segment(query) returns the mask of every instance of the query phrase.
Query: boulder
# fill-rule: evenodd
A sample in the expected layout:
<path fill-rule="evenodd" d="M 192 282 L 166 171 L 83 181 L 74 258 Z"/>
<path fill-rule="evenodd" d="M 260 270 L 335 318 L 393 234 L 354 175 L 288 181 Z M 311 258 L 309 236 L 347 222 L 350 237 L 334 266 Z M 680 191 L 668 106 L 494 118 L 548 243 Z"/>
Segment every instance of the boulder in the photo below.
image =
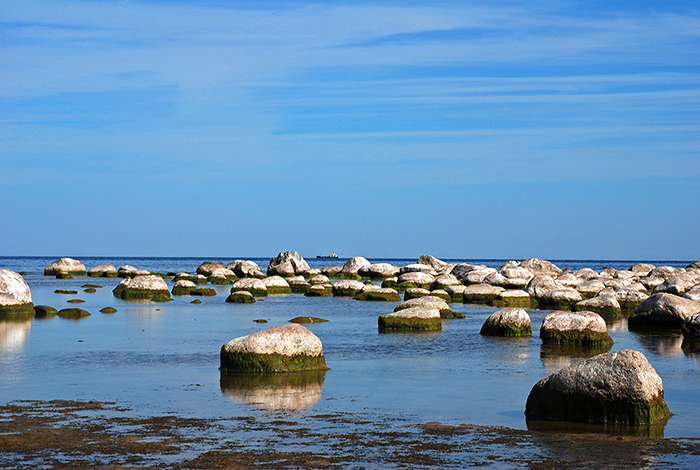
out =
<path fill-rule="evenodd" d="M 65 319 L 76 320 L 82 319 L 87 317 L 91 315 L 88 311 L 78 308 L 68 308 L 66 309 L 62 309 L 57 312 L 57 316 Z"/>
<path fill-rule="evenodd" d="M 361 282 L 356 280 L 340 280 L 333 285 L 332 290 L 334 296 L 345 297 L 353 297 L 364 289 L 365 285 Z"/>
<path fill-rule="evenodd" d="M 559 267 L 549 261 L 544 260 L 536 258 L 529 258 L 520 263 L 519 262 L 519 266 L 528 270 L 534 275 L 539 275 L 543 274 L 548 275 L 551 277 L 559 275 L 562 271 Z"/>
<path fill-rule="evenodd" d="M 69 276 L 78 275 L 76 276 L 86 275 L 86 269 L 83 263 L 77 260 L 70 258 L 60 258 L 60 259 L 46 266 L 44 272 L 45 275 L 56 275 L 54 276 L 65 275 Z"/>
<path fill-rule="evenodd" d="M 418 287 L 427 289 L 431 286 L 435 279 L 432 275 L 424 272 L 406 272 L 398 276 L 397 283 L 399 289 L 405 289 L 413 287 Z"/>
<path fill-rule="evenodd" d="M 327 276 L 322 274 L 318 274 L 309 280 L 309 284 L 313 285 L 317 285 L 330 284 L 330 280 Z"/>
<path fill-rule="evenodd" d="M 684 298 L 695 301 L 700 301 L 700 283 L 684 293 L 683 297 Z"/>
<path fill-rule="evenodd" d="M 503 287 L 507 289 L 520 288 L 527 286 L 530 281 L 534 276 L 529 270 L 519 266 L 507 266 L 509 267 L 504 267 L 495 273 L 491 273 L 484 278 L 483 282 L 496 286 Z"/>
<path fill-rule="evenodd" d="M 305 316 L 299 316 L 289 320 L 290 323 L 308 324 L 309 323 L 324 323 L 330 321 L 319 317 Z"/>
<path fill-rule="evenodd" d="M 246 278 L 251 277 L 263 279 L 265 276 L 258 264 L 252 261 L 246 260 L 234 260 L 225 267 L 230 270 L 239 278 Z"/>
<path fill-rule="evenodd" d="M 568 344 L 588 346 L 606 346 L 614 344 L 612 338 L 608 335 L 605 321 L 599 314 L 589 311 L 570 312 L 560 311 L 555 311 L 546 316 L 540 329 L 540 337 L 543 343 L 548 344 Z"/>
<path fill-rule="evenodd" d="M 378 326 L 380 332 L 395 331 L 440 331 L 442 327 L 440 312 L 436 309 L 423 307 L 413 307 L 392 313 L 383 315 L 378 318 Z"/>
<path fill-rule="evenodd" d="M 631 286 L 625 286 L 607 287 L 599 292 L 596 296 L 611 296 L 615 297 L 619 304 L 621 309 L 626 310 L 634 310 L 650 296 L 635 289 Z"/>
<path fill-rule="evenodd" d="M 686 317 L 681 327 L 683 336 L 682 349 L 690 349 L 695 352 L 700 351 L 700 312 Z"/>
<path fill-rule="evenodd" d="M 564 421 L 599 424 L 614 426 L 631 426 L 663 424 L 671 414 L 664 400 L 663 384 L 661 379 L 645 357 L 641 352 L 630 350 L 619 350 L 598 355 L 556 372 L 540 380 L 532 389 L 527 399 L 525 413 L 528 420 Z"/>
<path fill-rule="evenodd" d="M 575 288 L 581 295 L 584 299 L 588 299 L 594 297 L 601 291 L 606 288 L 604 283 L 598 279 L 589 279 L 591 280 L 584 281 L 576 286 Z"/>
<path fill-rule="evenodd" d="M 330 278 L 331 277 L 337 277 L 341 270 L 342 270 L 343 266 L 337 265 L 333 265 L 335 266 L 326 266 L 321 268 L 320 273 L 325 275 Z"/>
<path fill-rule="evenodd" d="M 630 327 L 662 326 L 676 327 L 680 327 L 686 318 L 696 313 L 700 312 L 700 302 L 698 302 L 671 294 L 663 293 L 652 295 L 640 305 L 628 319 L 628 323 Z"/>
<path fill-rule="evenodd" d="M 362 277 L 359 273 L 361 268 L 371 266 L 371 264 L 366 258 L 362 257 L 351 257 L 345 264 L 337 275 L 340 277 L 347 278 L 358 279 Z"/>
<path fill-rule="evenodd" d="M 310 267 L 303 257 L 297 251 L 287 251 L 270 260 L 267 270 L 267 276 L 277 275 L 283 277 L 292 277 L 306 274 L 310 269 Z"/>
<path fill-rule="evenodd" d="M 29 286 L 21 275 L 9 269 L 0 269 L 0 319 L 11 318 L 30 318 L 35 315 L 35 311 Z"/>
<path fill-rule="evenodd" d="M 134 277 L 138 275 L 140 271 L 135 267 L 130 265 L 122 265 L 118 270 L 118 277 L 121 278 Z"/>
<path fill-rule="evenodd" d="M 565 286 L 555 281 L 551 276 L 539 274 L 533 277 L 524 288 L 524 291 L 528 293 L 532 298 L 539 299 L 543 297 L 546 293 L 564 288 Z M 601 290 L 603 287 L 601 284 Z"/>
<path fill-rule="evenodd" d="M 395 307 L 394 312 L 397 312 L 406 309 L 416 307 L 432 308 L 438 310 L 440 313 L 442 318 L 452 318 L 453 313 L 448 304 L 442 299 L 432 296 L 426 296 L 424 297 L 416 298 L 405 301 Z"/>
<path fill-rule="evenodd" d="M 233 339 L 222 346 L 220 354 L 220 370 L 224 371 L 255 372 L 287 372 L 307 370 L 327 370 L 321 342 L 319 338 L 300 324 L 287 324 L 275 326 L 253 334 Z"/>
<path fill-rule="evenodd" d="M 225 269 L 224 263 L 219 261 L 207 261 L 203 263 L 197 268 L 196 273 L 203 275 L 207 277 L 211 276 L 214 271 L 218 269 Z"/>
<path fill-rule="evenodd" d="M 280 276 L 271 276 L 261 280 L 264 285 L 266 286 L 268 294 L 288 294 L 292 293 L 292 288 L 286 280 Z"/>
<path fill-rule="evenodd" d="M 404 301 L 406 301 L 414 298 L 418 298 L 430 295 L 432 293 L 428 290 L 423 288 L 407 288 L 404 294 Z"/>
<path fill-rule="evenodd" d="M 240 290 L 232 292 L 228 296 L 225 301 L 229 303 L 254 303 L 255 299 L 252 293 L 246 290 Z"/>
<path fill-rule="evenodd" d="M 431 291 L 430 290 L 430 295 L 436 297 L 440 298 L 446 302 L 452 302 L 450 294 L 448 294 L 446 290 L 442 289 L 435 289 Z"/>
<path fill-rule="evenodd" d="M 456 286 L 449 286 L 445 288 L 445 292 L 447 292 L 450 297 L 450 302 L 459 303 L 463 303 L 463 294 L 467 287 L 463 285 Z"/>
<path fill-rule="evenodd" d="M 482 326 L 479 334 L 487 336 L 502 336 L 511 337 L 532 336 L 531 321 L 529 314 L 523 308 L 506 308 L 497 311 L 490 315 Z"/>
<path fill-rule="evenodd" d="M 36 318 L 49 318 L 57 315 L 58 311 L 56 308 L 48 306 L 41 305 L 37 305 L 34 309 Z"/>
<path fill-rule="evenodd" d="M 126 300 L 151 300 L 159 302 L 172 300 L 166 283 L 160 276 L 154 275 L 141 275 L 137 276 L 124 278 L 122 281 L 113 291 L 114 296 Z"/>
<path fill-rule="evenodd" d="M 630 271 L 639 277 L 644 277 L 648 275 L 655 267 L 655 266 L 651 264 L 641 263 L 637 263 L 629 268 Z"/>
<path fill-rule="evenodd" d="M 354 296 L 354 300 L 371 301 L 377 301 L 398 302 L 402 301 L 396 289 L 367 286 L 362 291 Z"/>
<path fill-rule="evenodd" d="M 696 275 L 687 272 L 682 274 L 674 276 L 668 279 L 663 283 L 654 289 L 654 293 L 667 293 L 679 296 L 683 296 L 685 292 L 693 288 L 700 280 Z"/>
<path fill-rule="evenodd" d="M 423 254 L 425 255 L 421 255 L 417 261 L 417 264 L 422 264 L 430 267 L 436 270 L 438 270 L 446 266 L 447 264 L 446 262 L 434 257 L 434 256 Z"/>
<path fill-rule="evenodd" d="M 118 273 L 114 265 L 108 264 L 103 264 L 94 267 L 90 269 L 86 274 L 90 277 L 97 277 L 116 278 Z"/>
<path fill-rule="evenodd" d="M 183 280 L 187 280 L 192 282 L 195 284 L 207 284 L 207 277 L 201 274 L 197 275 L 192 275 L 189 273 L 184 272 L 180 272 L 175 274 L 173 281 L 177 283 L 178 281 Z"/>
<path fill-rule="evenodd" d="M 436 270 L 430 266 L 417 263 L 401 266 L 398 274 L 400 275 L 405 273 L 422 272 L 430 274 L 432 276 L 436 276 L 437 274 Z"/>
<path fill-rule="evenodd" d="M 292 293 L 298 293 L 305 294 L 308 290 L 310 288 L 310 284 L 307 283 L 305 277 L 301 275 L 289 278 L 286 278 L 289 285 L 291 289 Z"/>
<path fill-rule="evenodd" d="M 250 292 L 254 296 L 258 297 L 265 296 L 268 294 L 267 286 L 260 279 L 254 278 L 245 278 L 239 280 L 235 282 L 231 288 L 230 293 L 233 293 L 241 290 Z"/>
<path fill-rule="evenodd" d="M 577 302 L 574 307 L 574 311 L 591 311 L 608 318 L 613 318 L 621 314 L 621 307 L 614 295 L 597 295 L 595 297 Z"/>
<path fill-rule="evenodd" d="M 493 306 L 510 307 L 515 307 L 528 308 L 533 307 L 533 304 L 537 305 L 537 301 L 533 301 L 529 294 L 523 290 L 515 289 L 506 289 L 500 293 L 492 303 Z"/>
<path fill-rule="evenodd" d="M 310 286 L 304 295 L 308 297 L 329 297 L 333 295 L 333 287 L 331 283 L 326 283 L 324 284 L 315 284 Z"/>
<path fill-rule="evenodd" d="M 232 284 L 238 279 L 236 275 L 230 270 L 224 267 L 219 267 L 212 269 L 207 277 L 207 281 L 213 284 L 220 285 L 225 285 Z"/>
<path fill-rule="evenodd" d="M 566 273 L 562 274 L 555 278 L 556 282 L 566 287 L 570 287 L 574 288 L 585 281 L 572 273 Z"/>
<path fill-rule="evenodd" d="M 496 269 L 483 266 L 478 266 L 477 268 L 470 271 L 462 276 L 462 279 L 465 285 L 479 284 L 484 283 L 484 279 L 489 275 L 497 271 Z"/>
<path fill-rule="evenodd" d="M 583 299 L 580 293 L 576 289 L 563 287 L 557 290 L 549 291 L 539 299 L 539 308 L 544 309 L 557 310 L 561 310 L 565 309 L 572 310 L 575 304 Z"/>
<path fill-rule="evenodd" d="M 440 289 L 444 289 L 450 286 L 456 286 L 461 285 L 460 280 L 456 277 L 450 274 L 443 274 L 436 277 L 431 287 L 432 290 Z"/>
<path fill-rule="evenodd" d="M 463 301 L 465 303 L 490 304 L 499 294 L 505 290 L 504 288 L 481 283 L 483 284 L 475 284 L 467 286 L 462 293 Z"/>
<path fill-rule="evenodd" d="M 194 282 L 187 280 L 180 280 L 175 283 L 172 289 L 172 295 L 175 296 L 190 295 L 191 292 L 196 290 L 196 286 Z"/>
<path fill-rule="evenodd" d="M 382 279 L 392 277 L 397 275 L 400 267 L 387 263 L 378 263 L 366 266 L 362 266 L 357 273 L 362 277 L 366 277 L 376 279 Z"/>

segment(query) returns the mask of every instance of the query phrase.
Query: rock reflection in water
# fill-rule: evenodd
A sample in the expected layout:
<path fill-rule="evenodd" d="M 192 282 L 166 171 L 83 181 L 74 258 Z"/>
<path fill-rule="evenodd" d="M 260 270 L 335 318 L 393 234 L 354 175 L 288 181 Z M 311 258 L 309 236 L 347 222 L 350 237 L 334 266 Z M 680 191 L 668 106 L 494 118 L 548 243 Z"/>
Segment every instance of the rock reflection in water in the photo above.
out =
<path fill-rule="evenodd" d="M 549 372 L 554 372 L 566 367 L 570 366 L 582 359 L 590 358 L 599 354 L 605 353 L 611 350 L 612 345 L 598 346 L 587 346 L 563 344 L 542 344 L 540 354 L 543 365 Z"/>
<path fill-rule="evenodd" d="M 256 408 L 271 411 L 302 411 L 312 406 L 320 400 L 326 371 L 303 371 L 299 372 L 265 374 L 241 373 L 221 373 L 220 384 L 223 394 L 230 399 L 237 402 L 251 405 Z"/>
<path fill-rule="evenodd" d="M 675 356 L 683 353 L 682 347 L 683 337 L 679 329 L 660 328 L 654 329 L 634 329 L 631 332 L 639 341 L 647 349 L 654 354 L 661 356 Z"/>
<path fill-rule="evenodd" d="M 567 422 L 563 421 L 552 421 L 530 420 L 526 419 L 526 424 L 529 431 L 575 434 L 580 434 L 585 433 L 644 437 L 663 438 L 665 426 L 670 418 L 668 415 L 663 422 L 654 425 L 638 426 L 627 426 L 621 425 L 617 426 Z M 645 468 L 643 464 L 642 466 L 633 468 Z"/>
<path fill-rule="evenodd" d="M 21 349 L 27 341 L 29 337 L 31 326 L 31 320 L 0 320 L 0 352 L 11 352 Z"/>

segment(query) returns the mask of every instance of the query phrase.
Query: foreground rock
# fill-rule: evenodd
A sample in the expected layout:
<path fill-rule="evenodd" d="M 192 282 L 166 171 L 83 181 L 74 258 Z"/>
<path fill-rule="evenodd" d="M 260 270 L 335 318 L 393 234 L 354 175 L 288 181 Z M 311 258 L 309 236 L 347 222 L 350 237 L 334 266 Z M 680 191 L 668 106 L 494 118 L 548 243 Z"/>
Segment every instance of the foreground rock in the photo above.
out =
<path fill-rule="evenodd" d="M 506 308 L 498 311 L 489 316 L 483 325 L 480 331 L 480 335 L 491 336 L 500 336 L 513 337 L 532 336 L 531 321 L 529 314 L 523 308 Z"/>
<path fill-rule="evenodd" d="M 288 252 L 281 253 L 270 261 L 267 270 L 267 275 L 270 276 L 277 275 L 283 277 L 293 277 L 299 275 L 303 275 L 310 271 L 310 267 L 303 257 L 297 251 L 286 251 Z"/>
<path fill-rule="evenodd" d="M 433 308 L 419 307 L 411 307 L 392 313 L 383 315 L 379 317 L 378 322 L 379 331 L 383 332 L 390 331 L 440 331 L 442 328 L 441 316 L 439 311 Z"/>
<path fill-rule="evenodd" d="M 320 339 L 310 331 L 297 323 L 272 327 L 250 335 L 233 339 L 222 346 L 220 354 L 220 370 L 224 371 L 257 372 L 286 372 L 308 370 L 327 370 L 325 359 Z"/>
<path fill-rule="evenodd" d="M 7 318 L 26 318 L 35 316 L 35 311 L 29 286 L 21 275 L 9 269 L 0 269 L 0 319 Z"/>
<path fill-rule="evenodd" d="M 172 300 L 166 283 L 160 276 L 154 275 L 140 275 L 140 276 L 124 278 L 122 281 L 113 291 L 114 296 L 126 300 L 151 300 L 159 302 Z"/>
<path fill-rule="evenodd" d="M 631 327 L 665 326 L 674 327 L 680 327 L 686 318 L 696 313 L 700 312 L 700 302 L 698 302 L 671 294 L 663 293 L 658 294 L 654 294 L 642 303 L 629 318 L 628 322 Z"/>
<path fill-rule="evenodd" d="M 590 311 L 572 312 L 556 311 L 547 315 L 543 321 L 540 331 L 540 337 L 545 344 L 570 344 L 588 346 L 605 346 L 614 344 L 612 338 L 608 335 L 605 320 L 598 314 Z"/>
<path fill-rule="evenodd" d="M 532 389 L 527 400 L 525 413 L 528 420 L 549 420 L 614 425 L 624 425 L 635 426 L 662 423 L 671 415 L 665 402 L 662 380 L 641 352 L 630 350 L 620 350 L 599 355 L 559 371 L 540 380 Z"/>
<path fill-rule="evenodd" d="M 86 275 L 86 269 L 83 263 L 77 260 L 70 258 L 60 258 L 60 259 L 52 263 L 45 267 L 44 275 L 50 275 L 61 276 Z"/>

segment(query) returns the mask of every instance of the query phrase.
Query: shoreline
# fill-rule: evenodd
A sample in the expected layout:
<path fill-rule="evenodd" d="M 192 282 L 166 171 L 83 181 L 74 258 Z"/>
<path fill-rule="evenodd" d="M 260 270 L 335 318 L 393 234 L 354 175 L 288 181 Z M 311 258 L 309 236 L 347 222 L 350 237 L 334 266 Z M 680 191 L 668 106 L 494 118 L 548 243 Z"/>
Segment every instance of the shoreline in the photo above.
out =
<path fill-rule="evenodd" d="M 142 416 L 132 414 L 131 410 L 113 402 L 53 400 L 49 401 L 14 401 L 0 406 L 3 416 L 0 422 L 0 464 L 4 468 L 57 468 L 86 469 L 167 468 L 186 469 L 397 468 L 418 466 L 429 469 L 483 467 L 543 469 L 550 468 L 639 468 L 680 469 L 700 466 L 700 438 L 661 438 L 593 433 L 518 430 L 502 427 L 464 424 L 455 426 L 438 423 L 412 423 L 399 418 L 388 419 L 367 414 L 341 412 L 326 414 L 261 413 L 257 416 L 210 419 L 184 417 L 173 414 Z"/>

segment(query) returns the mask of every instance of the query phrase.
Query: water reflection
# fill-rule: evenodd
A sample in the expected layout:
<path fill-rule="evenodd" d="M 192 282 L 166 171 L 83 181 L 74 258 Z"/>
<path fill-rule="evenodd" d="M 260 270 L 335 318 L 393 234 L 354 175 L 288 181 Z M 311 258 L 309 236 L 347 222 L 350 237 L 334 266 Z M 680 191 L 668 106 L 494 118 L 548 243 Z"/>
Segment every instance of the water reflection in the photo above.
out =
<path fill-rule="evenodd" d="M 601 315 L 606 322 L 608 333 L 612 332 L 623 331 L 628 331 L 628 326 L 627 317 L 622 317 L 618 315 L 612 316 Z"/>
<path fill-rule="evenodd" d="M 643 347 L 655 355 L 664 356 L 675 356 L 683 353 L 682 345 L 683 339 L 680 329 L 661 328 L 657 329 L 635 329 L 629 332 L 643 345 Z"/>
<path fill-rule="evenodd" d="M 31 327 L 31 320 L 6 320 L 0 320 L 0 353 L 13 352 L 22 348 L 28 340 Z"/>
<path fill-rule="evenodd" d="M 263 374 L 243 373 L 221 373 L 220 384 L 223 394 L 228 398 L 236 402 L 248 404 L 256 408 L 269 411 L 302 411 L 316 404 L 322 396 L 322 389 L 326 371 L 305 371 L 301 372 Z"/>
<path fill-rule="evenodd" d="M 589 358 L 610 351 L 613 345 L 597 346 L 586 346 L 566 344 L 545 344 L 541 344 L 540 357 L 544 367 L 550 372 L 554 372 L 561 369 L 572 365 L 582 359 Z"/>
<path fill-rule="evenodd" d="M 487 348 L 491 351 L 490 355 L 494 358 L 507 364 L 518 365 L 526 364 L 530 357 L 530 343 L 532 338 L 529 336 L 524 337 L 483 337 L 483 341 L 487 344 Z"/>
<path fill-rule="evenodd" d="M 584 434 L 600 434 L 662 438 L 664 437 L 664 429 L 670 417 L 669 415 L 660 423 L 653 425 L 638 426 L 620 425 L 616 426 L 610 425 L 601 425 L 560 421 L 552 421 L 530 420 L 526 419 L 527 430 L 534 431 L 558 433 Z M 645 468 L 639 466 L 634 468 Z"/>

